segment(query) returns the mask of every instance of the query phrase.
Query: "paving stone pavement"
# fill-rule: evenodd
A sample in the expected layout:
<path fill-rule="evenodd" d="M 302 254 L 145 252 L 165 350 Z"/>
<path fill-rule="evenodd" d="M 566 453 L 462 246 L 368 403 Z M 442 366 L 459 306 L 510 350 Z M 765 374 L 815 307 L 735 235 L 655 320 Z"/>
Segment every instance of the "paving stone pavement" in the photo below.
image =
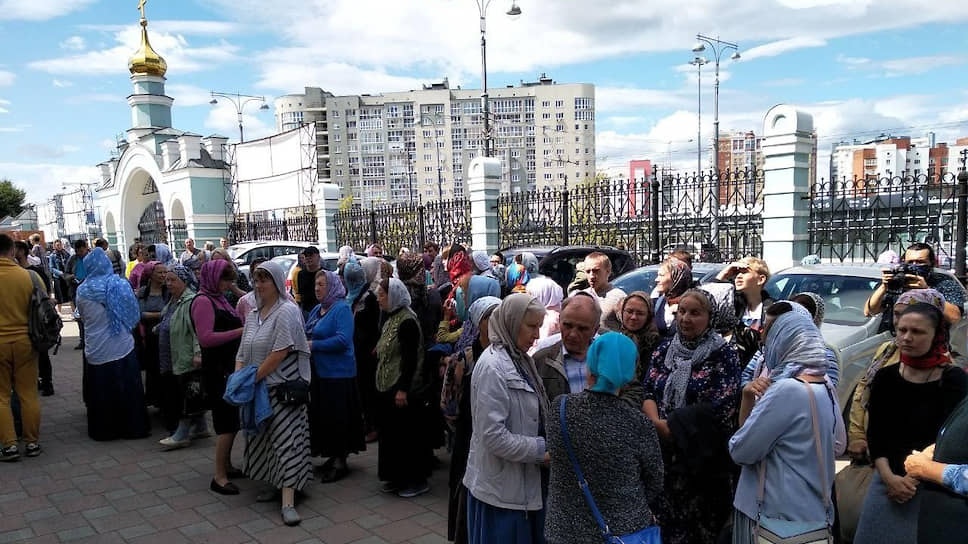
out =
<path fill-rule="evenodd" d="M 12 463 L 0 463 L 0 543 L 149 543 L 174 544 L 191 542 L 220 544 L 267 543 L 383 544 L 394 543 L 436 544 L 446 542 L 447 486 L 447 454 L 438 450 L 443 466 L 434 472 L 430 493 L 410 500 L 381 493 L 376 474 L 376 444 L 369 444 L 366 453 L 350 457 L 351 475 L 338 483 L 324 484 L 313 482 L 306 489 L 307 497 L 296 506 L 303 519 L 299 527 L 286 527 L 280 518 L 278 502 L 257 504 L 254 499 L 262 484 L 244 479 L 235 481 L 243 492 L 237 496 L 220 496 L 208 490 L 213 470 L 214 438 L 198 440 L 190 448 L 162 453 L 157 442 L 167 434 L 155 416 L 150 438 L 130 441 L 95 442 L 86 435 L 86 413 L 81 397 L 81 354 L 75 349 L 77 332 L 75 324 L 67 321 L 64 331 L 64 344 L 53 358 L 55 397 L 42 397 L 41 456 Z M 233 453 L 234 464 L 241 467 L 243 439 L 239 435 Z"/>

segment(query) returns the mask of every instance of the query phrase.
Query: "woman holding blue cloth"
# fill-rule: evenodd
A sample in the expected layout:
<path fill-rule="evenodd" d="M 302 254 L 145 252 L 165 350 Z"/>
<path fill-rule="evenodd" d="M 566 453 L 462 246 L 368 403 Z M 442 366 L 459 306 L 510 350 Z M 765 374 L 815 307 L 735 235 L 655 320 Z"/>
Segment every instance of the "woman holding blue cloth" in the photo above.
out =
<path fill-rule="evenodd" d="M 305 329 L 311 347 L 312 361 L 311 401 L 309 414 L 312 455 L 329 457 L 322 468 L 321 482 L 326 483 L 338 481 L 347 475 L 349 471 L 346 461 L 349 454 L 365 450 L 363 423 L 358 390 L 356 384 L 356 366 L 354 348 L 354 322 L 352 310 L 347 302 L 347 291 L 337 274 L 322 268 L 315 276 L 315 296 L 320 302 L 309 314 Z"/>
<path fill-rule="evenodd" d="M 617 394 L 635 377 L 638 352 L 635 342 L 620 333 L 609 332 L 596 339 L 588 350 L 588 390 L 560 396 L 552 401 L 547 424 L 547 445 L 551 458 L 551 470 L 545 527 L 545 536 L 549 544 L 584 543 L 601 540 L 602 532 L 584 496 L 576 491 L 578 476 L 568 453 L 569 445 L 588 485 L 591 496 L 613 535 L 619 536 L 638 532 L 656 524 L 648 504 L 661 492 L 664 479 L 662 453 L 654 424 L 637 409 L 621 399 Z M 564 409 L 569 442 L 567 446 L 559 419 L 560 409 Z"/>

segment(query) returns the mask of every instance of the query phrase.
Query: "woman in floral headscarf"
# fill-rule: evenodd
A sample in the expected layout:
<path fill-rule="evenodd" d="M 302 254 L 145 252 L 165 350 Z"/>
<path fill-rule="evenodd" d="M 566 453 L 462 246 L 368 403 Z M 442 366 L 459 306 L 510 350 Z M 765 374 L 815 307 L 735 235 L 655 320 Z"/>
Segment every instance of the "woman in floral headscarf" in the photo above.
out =
<path fill-rule="evenodd" d="M 654 301 L 656 329 L 664 337 L 669 337 L 675 333 L 675 313 L 679 299 L 692 285 L 692 272 L 688 263 L 675 257 L 669 257 L 661 264 L 655 281 L 656 285 L 655 292 L 659 295 Z"/>
<path fill-rule="evenodd" d="M 656 505 L 655 512 L 663 531 L 663 541 L 675 544 L 714 542 L 731 512 L 733 467 L 726 448 L 728 440 L 736 428 L 740 374 L 739 361 L 735 346 L 723 338 L 719 332 L 734 313 L 732 301 L 717 301 L 713 294 L 699 289 L 691 289 L 679 296 L 675 334 L 660 343 L 652 355 L 651 367 L 644 383 L 643 411 L 654 422 L 662 443 L 666 470 L 664 493 Z"/>
<path fill-rule="evenodd" d="M 365 450 L 363 422 L 356 382 L 357 371 L 354 350 L 354 323 L 352 311 L 346 299 L 346 289 L 336 273 L 323 269 L 317 272 L 315 279 L 315 296 L 320 302 L 310 313 L 304 329 L 310 342 L 313 366 L 309 412 L 312 455 L 329 457 L 323 466 L 322 483 L 335 482 L 347 475 L 349 471 L 346 461 L 349 454 Z"/>
<path fill-rule="evenodd" d="M 867 435 L 869 450 L 875 469 L 864 503 L 854 540 L 857 544 L 918 541 L 918 519 L 922 494 L 918 489 L 918 480 L 906 473 L 903 460 L 913 451 L 920 451 L 933 444 L 941 427 L 968 391 L 968 379 L 962 369 L 952 364 L 949 342 L 950 326 L 935 304 L 915 301 L 893 311 L 897 319 L 896 342 L 900 356 L 900 363 L 877 371 L 870 385 Z"/>

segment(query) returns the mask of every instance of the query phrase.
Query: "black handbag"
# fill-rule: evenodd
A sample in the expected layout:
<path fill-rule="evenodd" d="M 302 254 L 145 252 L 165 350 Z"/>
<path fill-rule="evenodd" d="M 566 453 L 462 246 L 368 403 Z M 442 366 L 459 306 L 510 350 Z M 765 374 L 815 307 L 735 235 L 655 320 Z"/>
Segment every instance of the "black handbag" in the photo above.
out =
<path fill-rule="evenodd" d="M 286 405 L 292 405 L 296 406 L 310 403 L 310 383 L 300 377 L 296 379 L 285 381 L 275 387 L 275 392 L 280 402 Z"/>
<path fill-rule="evenodd" d="M 183 413 L 187 416 L 191 416 L 203 413 L 210 408 L 209 401 L 205 385 L 203 373 L 200 369 L 185 373 L 181 376 L 183 399 Z"/>

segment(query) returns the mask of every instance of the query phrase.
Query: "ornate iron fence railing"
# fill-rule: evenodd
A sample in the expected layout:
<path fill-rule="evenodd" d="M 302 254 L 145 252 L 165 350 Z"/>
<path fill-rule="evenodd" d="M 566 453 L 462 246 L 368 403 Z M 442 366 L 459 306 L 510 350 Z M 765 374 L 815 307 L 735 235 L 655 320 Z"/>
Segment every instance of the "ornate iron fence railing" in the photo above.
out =
<path fill-rule="evenodd" d="M 455 243 L 470 244 L 471 234 L 470 201 L 466 198 L 427 203 L 426 205 L 408 204 L 395 204 L 379 206 L 367 209 L 355 208 L 337 211 L 335 218 L 336 239 L 340 245 L 348 245 L 360 250 L 378 241 L 383 247 L 385 255 L 397 255 L 400 249 L 405 247 L 413 251 L 421 251 L 425 242 L 433 241 L 443 246 Z"/>
<path fill-rule="evenodd" d="M 228 228 L 229 239 L 233 243 L 256 240 L 286 240 L 315 242 L 319 240 L 315 205 L 302 207 L 260 211 L 237 215 Z"/>

